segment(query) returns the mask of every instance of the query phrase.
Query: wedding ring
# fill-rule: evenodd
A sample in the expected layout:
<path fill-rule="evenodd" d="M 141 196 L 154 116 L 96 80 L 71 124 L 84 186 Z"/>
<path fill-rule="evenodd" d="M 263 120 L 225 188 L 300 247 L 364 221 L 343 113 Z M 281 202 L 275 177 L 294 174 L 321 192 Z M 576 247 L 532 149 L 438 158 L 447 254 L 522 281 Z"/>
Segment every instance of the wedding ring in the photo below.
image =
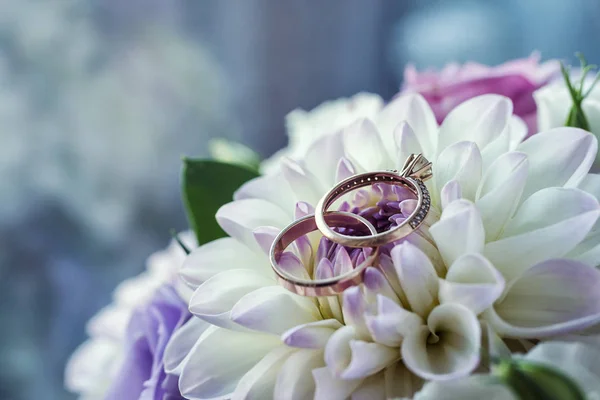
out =
<path fill-rule="evenodd" d="M 410 234 L 420 226 L 429 212 L 431 202 L 429 193 L 423 181 L 432 177 L 431 163 L 421 155 L 412 154 L 406 161 L 401 172 L 393 170 L 370 172 L 355 175 L 340 182 L 324 195 L 317 204 L 315 211 L 315 221 L 318 228 L 325 237 L 338 244 L 350 247 L 378 247 L 402 238 Z M 414 211 L 402 222 L 386 231 L 365 236 L 350 236 L 335 231 L 328 223 L 324 216 L 328 209 L 338 198 L 355 189 L 372 185 L 378 183 L 396 185 L 405 187 L 412 191 L 417 197 L 417 205 Z"/>
<path fill-rule="evenodd" d="M 366 257 L 364 261 L 348 272 L 339 276 L 327 279 L 316 280 L 304 279 L 294 276 L 281 268 L 279 264 L 282 255 L 287 247 L 302 236 L 317 230 L 314 215 L 308 215 L 293 222 L 281 231 L 275 239 L 270 249 L 270 257 L 271 265 L 276 274 L 279 284 L 294 293 L 305 296 L 327 296 L 336 295 L 343 292 L 347 288 L 362 283 L 364 270 L 370 266 L 376 265 L 379 252 L 379 248 L 370 246 L 370 254 L 365 253 Z M 352 213 L 332 211 L 322 214 L 323 220 L 330 226 L 349 229 L 356 229 L 372 235 L 377 233 L 375 227 L 364 218 Z"/>

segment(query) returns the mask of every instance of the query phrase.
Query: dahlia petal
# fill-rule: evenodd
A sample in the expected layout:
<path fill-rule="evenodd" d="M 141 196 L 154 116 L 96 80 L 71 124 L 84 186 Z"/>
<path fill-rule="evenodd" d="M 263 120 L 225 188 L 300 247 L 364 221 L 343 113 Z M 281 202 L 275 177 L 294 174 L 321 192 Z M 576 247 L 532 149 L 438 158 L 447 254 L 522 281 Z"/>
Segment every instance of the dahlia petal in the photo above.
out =
<path fill-rule="evenodd" d="M 340 247 L 337 251 L 335 255 L 333 268 L 334 276 L 339 276 L 352 271 L 354 267 L 351 259 L 347 251 L 344 247 Z"/>
<path fill-rule="evenodd" d="M 383 274 L 378 268 L 372 267 L 368 267 L 363 274 L 364 293 L 368 302 L 376 301 L 378 296 L 382 295 L 396 302 L 400 301 L 398 297 Z"/>
<path fill-rule="evenodd" d="M 293 347 L 309 349 L 320 349 L 324 348 L 331 335 L 338 329 L 342 327 L 342 325 L 337 319 L 328 319 L 311 322 L 301 325 L 292 328 L 282 334 L 282 341 L 289 346 Z"/>
<path fill-rule="evenodd" d="M 587 192 L 593 195 L 596 199 L 600 199 L 600 174 L 588 173 L 579 185 L 578 188 Z"/>
<path fill-rule="evenodd" d="M 496 240 L 503 228 L 508 221 L 514 214 L 520 202 L 521 196 L 524 189 L 527 178 L 528 164 L 527 157 L 524 153 L 516 152 L 510 152 L 502 155 L 493 162 L 483 178 L 476 197 L 476 205 L 480 212 L 483 223 L 485 227 L 486 241 Z"/>
<path fill-rule="evenodd" d="M 292 353 L 284 363 L 278 374 L 273 395 L 273 399 L 288 400 L 299 400 L 310 399 L 314 397 L 315 387 L 315 381 L 313 378 L 312 371 L 324 366 L 323 356 L 323 352 L 318 350 L 302 350 Z"/>
<path fill-rule="evenodd" d="M 513 219 L 508 222 L 500 239 L 486 244 L 484 254 L 489 259 L 508 281 L 514 278 L 531 266 L 541 261 L 564 256 L 583 240 L 594 224 L 600 213 L 600 207 L 597 200 L 591 195 L 578 189 L 570 188 L 546 188 L 530 196 L 519 208 Z"/>
<path fill-rule="evenodd" d="M 281 231 L 279 228 L 268 226 L 262 226 L 252 230 L 256 241 L 264 254 L 268 255 L 270 253 L 270 249 L 276 237 Z"/>
<path fill-rule="evenodd" d="M 451 400 L 455 399 L 468 400 L 479 400 L 483 399 L 504 400 L 518 400 L 509 387 L 499 382 L 491 381 L 487 375 L 482 376 L 474 375 L 468 378 L 446 381 L 432 381 L 425 384 L 422 389 L 415 395 L 414 400 Z"/>
<path fill-rule="evenodd" d="M 343 319 L 346 325 L 353 326 L 359 338 L 367 340 L 370 338 L 365 321 L 365 314 L 368 308 L 368 305 L 360 286 L 356 286 L 346 289 L 343 293 L 343 302 L 342 307 L 343 315 Z"/>
<path fill-rule="evenodd" d="M 234 194 L 234 200 L 255 199 L 261 199 L 275 204 L 285 211 L 292 210 L 296 202 L 296 197 L 294 193 L 280 170 L 275 173 L 261 176 L 253 179 L 243 184 Z"/>
<path fill-rule="evenodd" d="M 261 252 L 252 251 L 249 247 L 237 240 L 229 237 L 224 237 L 205 244 L 193 250 L 185 259 L 179 273 L 183 281 L 192 288 L 196 288 L 207 280 L 220 273 L 232 269 L 247 269 L 266 276 L 271 274 L 270 268 L 265 264 L 264 257 Z"/>
<path fill-rule="evenodd" d="M 344 155 L 343 138 L 341 132 L 333 134 L 326 135 L 314 141 L 307 151 L 303 160 L 307 170 L 316 178 L 320 184 L 320 189 L 326 191 L 336 183 L 336 173 L 339 161 Z"/>
<path fill-rule="evenodd" d="M 462 198 L 462 190 L 460 184 L 456 179 L 452 179 L 443 186 L 440 192 L 440 203 L 443 211 L 450 203 L 454 201 Z"/>
<path fill-rule="evenodd" d="M 390 365 L 384 370 L 384 374 L 386 393 L 386 399 L 398 398 L 407 399 L 413 398 L 414 395 L 421 389 L 425 382 L 424 380 L 407 369 L 403 362 L 397 362 Z"/>
<path fill-rule="evenodd" d="M 311 279 L 305 266 L 302 262 L 296 255 L 289 251 L 285 251 L 287 252 L 282 253 L 279 259 L 278 264 L 279 268 L 284 271 L 299 279 Z"/>
<path fill-rule="evenodd" d="M 369 119 L 361 119 L 353 123 L 344 129 L 344 145 L 347 155 L 354 164 L 354 165 L 363 170 L 368 171 L 383 169 L 387 163 L 385 149 L 380 136 L 374 124 Z"/>
<path fill-rule="evenodd" d="M 217 211 L 216 216 L 217 221 L 223 230 L 230 236 L 238 240 L 254 250 L 261 251 L 253 235 L 253 230 L 261 226 L 274 226 L 280 228 L 285 227 L 289 222 L 289 215 L 284 212 L 280 207 L 268 201 L 259 199 L 245 199 L 225 204 Z"/>
<path fill-rule="evenodd" d="M 414 93 L 399 95 L 383 108 L 377 117 L 376 124 L 386 144 L 392 148 L 393 143 L 390 139 L 400 123 L 406 122 L 415 133 L 419 140 L 419 144 L 423 151 L 424 156 L 429 159 L 433 159 L 436 150 L 437 140 L 437 123 L 434 115 L 428 103 L 420 94 Z M 396 153 L 391 156 L 395 157 Z"/>
<path fill-rule="evenodd" d="M 537 345 L 523 357 L 527 360 L 548 365 L 557 369 L 573 379 L 587 396 L 591 399 L 600 392 L 600 348 L 595 346 L 583 343 L 577 343 L 557 342 L 552 341 L 541 343 Z"/>
<path fill-rule="evenodd" d="M 439 251 L 446 265 L 450 265 L 459 257 L 464 254 L 471 253 L 480 253 L 484 250 L 485 232 L 483 222 L 476 206 L 468 200 L 461 199 L 449 204 L 444 210 L 439 221 L 434 224 L 429 228 L 429 232 L 435 241 Z"/>
<path fill-rule="evenodd" d="M 479 365 L 479 350 L 481 338 L 481 328 L 476 316 L 468 309 L 458 304 L 442 304 L 435 308 L 428 317 L 427 325 L 407 336 L 402 343 L 401 352 L 405 365 L 413 372 L 424 379 L 437 380 L 444 380 L 460 378 L 469 374 Z M 440 341 L 432 343 L 432 335 Z M 435 332 L 444 334 L 437 337 Z"/>
<path fill-rule="evenodd" d="M 385 381 L 383 373 L 378 373 L 365 378 L 364 380 L 355 390 L 351 395 L 350 400 L 363 400 L 386 399 Z"/>
<path fill-rule="evenodd" d="M 408 242 L 404 242 L 394 247 L 391 252 L 392 259 L 401 285 L 411 308 L 416 314 L 423 316 L 427 315 L 433 308 L 437 302 L 438 282 L 437 274 L 433 266 L 426 255 L 418 248 Z"/>
<path fill-rule="evenodd" d="M 313 206 L 310 204 L 304 201 L 300 201 L 296 203 L 295 215 L 294 213 L 294 215 L 295 219 L 299 219 L 311 214 L 314 214 L 315 210 Z"/>
<path fill-rule="evenodd" d="M 433 240 L 429 237 L 427 237 L 420 231 L 403 239 L 403 241 L 411 243 L 420 249 L 427 256 L 437 272 L 438 276 L 443 276 L 446 274 L 447 268 L 436 246 L 432 244 Z M 381 260 L 383 260 L 383 255 L 382 254 L 380 262 L 380 267 L 384 266 Z M 399 293 L 394 285 L 395 293 Z M 390 279 L 386 272 L 386 278 Z"/>
<path fill-rule="evenodd" d="M 279 346 L 270 351 L 241 378 L 231 398 L 232 400 L 267 399 L 273 396 L 275 386 L 280 369 L 295 350 L 285 346 Z"/>
<path fill-rule="evenodd" d="M 512 103 L 509 99 L 502 96 L 492 94 L 488 94 L 472 98 L 462 103 L 452 110 L 445 118 L 440 128 L 438 136 L 439 140 L 438 152 L 448 147 L 457 142 L 465 140 L 475 142 L 480 150 L 482 150 L 502 133 L 509 122 L 512 114 Z"/>
<path fill-rule="evenodd" d="M 256 333 L 238 332 L 214 326 L 210 326 L 201 336 L 192 350 L 188 360 L 183 369 L 179 381 L 179 387 L 182 395 L 188 399 L 209 399 L 222 396 L 230 396 L 235 390 L 241 378 L 251 369 L 271 350 L 282 345 L 277 336 Z M 223 351 L 223 343 L 227 344 L 227 351 Z"/>
<path fill-rule="evenodd" d="M 319 312 L 312 299 L 295 295 L 280 286 L 271 286 L 257 289 L 245 295 L 234 305 L 231 311 L 231 319 L 238 324 L 247 328 L 262 332 L 280 335 L 291 328 L 314 321 L 321 318 Z"/>
<path fill-rule="evenodd" d="M 517 147 L 525 138 L 527 136 L 528 130 L 526 123 L 516 115 L 512 115 L 508 125 L 506 127 L 502 134 L 491 143 L 485 147 L 485 149 L 481 151 L 483 163 L 483 171 L 485 172 L 496 159 L 505 153 L 514 151 Z"/>
<path fill-rule="evenodd" d="M 405 122 L 401 122 L 393 131 L 393 134 L 395 142 L 396 154 L 393 155 L 394 159 L 398 160 L 397 168 L 402 168 L 404 161 L 412 154 L 420 154 L 424 153 L 417 137 L 409 124 Z"/>
<path fill-rule="evenodd" d="M 581 129 L 568 127 L 561 127 L 534 135 L 517 147 L 517 150 L 527 154 L 529 161 L 529 171 L 527 183 L 523 195 L 524 200 L 542 188 L 563 186 L 568 187 L 576 187 L 586 176 L 596 156 L 597 148 L 597 140 L 592 134 Z"/>
<path fill-rule="evenodd" d="M 229 313 L 234 305 L 245 295 L 257 289 L 267 286 L 271 286 L 275 284 L 273 277 L 266 277 L 249 270 L 238 269 L 234 269 L 223 272 L 212 277 L 197 288 L 190 300 L 189 307 L 190 312 L 203 319 L 208 320 L 207 318 L 221 316 L 229 321 Z M 215 324 L 219 324 L 211 319 L 209 322 Z"/>
<path fill-rule="evenodd" d="M 414 313 L 406 310 L 392 300 L 385 296 L 379 295 L 377 298 L 377 315 L 365 317 L 367 326 L 375 342 L 392 347 L 396 347 L 400 346 L 402 339 L 412 331 L 423 325 L 423 321 L 421 317 Z"/>
<path fill-rule="evenodd" d="M 394 291 L 397 295 L 403 305 L 408 306 L 408 301 L 399 281 L 392 258 L 386 254 L 381 254 L 379 260 L 379 267 L 383 274 L 385 275 L 386 279 Z M 412 236 L 419 236 L 417 235 L 409 235 Z"/>
<path fill-rule="evenodd" d="M 539 338 L 563 334 L 587 328 L 600 322 L 600 271 L 585 264 L 572 260 L 555 259 L 545 261 L 530 268 L 526 271 L 509 286 L 502 300 L 483 314 L 496 332 L 506 337 Z"/>
<path fill-rule="evenodd" d="M 336 378 L 328 367 L 321 368 L 313 369 L 312 373 L 315 383 L 315 391 L 314 400 L 346 399 L 360 385 L 363 380 L 362 379 L 350 380 L 344 380 Z"/>
<path fill-rule="evenodd" d="M 375 343 L 366 342 L 361 340 L 357 340 L 356 332 L 354 328 L 350 326 L 345 326 L 335 332 L 330 338 L 325 348 L 325 363 L 332 371 L 335 376 L 345 380 L 351 380 L 366 377 L 380 371 L 399 356 L 397 349 Z"/>
<path fill-rule="evenodd" d="M 581 242 L 571 251 L 564 257 L 576 260 L 587 264 L 591 266 L 596 266 L 600 265 L 600 231 L 593 231 L 588 234 L 586 238 Z"/>
<path fill-rule="evenodd" d="M 285 178 L 288 182 L 298 200 L 307 202 L 311 204 L 316 204 L 319 200 L 322 194 L 322 190 L 316 177 L 304 167 L 294 160 L 288 158 L 284 158 L 281 163 L 281 169 Z"/>
<path fill-rule="evenodd" d="M 476 316 L 484 310 L 491 306 L 500 296 L 504 289 L 505 283 L 502 276 L 486 258 L 479 254 L 467 254 L 458 258 L 451 266 L 445 279 L 440 279 L 439 288 L 439 300 L 441 304 L 450 303 L 457 303 L 469 308 Z"/>
<path fill-rule="evenodd" d="M 343 156 L 338 162 L 336 175 L 335 182 L 339 182 L 356 174 L 356 170 L 354 166 L 350 160 Z"/>
<path fill-rule="evenodd" d="M 169 374 L 180 375 L 184 365 L 189 357 L 191 350 L 194 346 L 199 338 L 211 325 L 199 318 L 192 317 L 189 321 L 184 324 L 181 328 L 174 332 L 165 349 L 164 358 L 164 369 Z"/>
<path fill-rule="evenodd" d="M 473 201 L 481 178 L 482 170 L 482 162 L 481 155 L 477 146 L 474 142 L 468 142 L 464 141 L 455 143 L 450 146 L 443 149 L 434 166 L 434 179 L 437 190 L 435 192 L 441 192 L 442 188 L 450 181 L 455 180 L 458 182 L 461 188 L 462 197 L 466 198 Z"/>

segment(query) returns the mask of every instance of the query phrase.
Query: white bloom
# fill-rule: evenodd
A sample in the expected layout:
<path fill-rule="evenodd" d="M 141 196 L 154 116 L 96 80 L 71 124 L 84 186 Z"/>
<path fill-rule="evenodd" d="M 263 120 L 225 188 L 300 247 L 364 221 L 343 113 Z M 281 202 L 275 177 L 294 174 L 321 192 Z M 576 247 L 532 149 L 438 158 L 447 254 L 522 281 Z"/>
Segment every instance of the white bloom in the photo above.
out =
<path fill-rule="evenodd" d="M 181 394 L 191 399 L 231 398 L 323 399 L 412 397 L 427 380 L 446 380 L 469 376 L 480 363 L 481 329 L 478 319 L 484 319 L 504 338 L 542 338 L 581 330 L 600 321 L 600 272 L 593 268 L 600 252 L 600 238 L 594 225 L 599 213 L 600 177 L 587 174 L 597 152 L 597 139 L 586 131 L 573 128 L 560 128 L 541 133 L 521 143 L 527 132 L 522 121 L 512 115 L 512 103 L 502 96 L 488 95 L 471 99 L 453 110 L 439 128 L 427 103 L 417 94 L 398 96 L 371 119 L 357 120 L 339 132 L 316 138 L 299 161 L 284 159 L 278 171 L 245 183 L 236 193 L 234 202 L 224 205 L 215 216 L 229 236 L 199 247 L 185 260 L 181 276 L 195 291 L 188 305 L 196 317 L 170 342 L 165 361 L 167 369 L 179 373 Z M 294 295 L 276 284 L 266 253 L 277 231 L 297 218 L 311 212 L 314 204 L 336 182 L 356 172 L 400 167 L 410 153 L 422 153 L 434 163 L 434 177 L 428 184 L 433 207 L 420 230 L 383 251 L 379 264 L 366 270 L 364 285 L 350 288 L 339 297 L 313 299 Z M 318 244 L 303 243 L 287 256 L 282 266 L 321 278 L 349 269 L 361 252 L 331 249 L 325 240 Z M 342 207 L 363 209 L 362 214 L 385 224 L 405 216 L 415 208 L 415 200 L 405 191 L 381 185 L 357 191 L 355 197 Z"/>
<path fill-rule="evenodd" d="M 115 375 L 119 370 L 124 352 L 124 342 L 126 331 L 131 315 L 137 308 L 149 303 L 157 289 L 167 283 L 173 283 L 179 295 L 185 300 L 189 300 L 191 294 L 190 290 L 177 279 L 177 273 L 185 258 L 185 254 L 178 243 L 173 240 L 167 249 L 152 254 L 148 259 L 146 270 L 139 275 L 124 281 L 115 290 L 113 303 L 103 309 L 88 322 L 87 329 L 90 338 L 77 349 L 67 364 L 65 375 L 65 384 L 68 389 L 81 395 L 81 399 L 91 400 L 96 399 L 103 399 Z M 181 240 L 190 248 L 194 247 L 195 240 L 192 233 L 188 232 L 180 235 Z"/>
<path fill-rule="evenodd" d="M 564 126 L 572 106 L 573 102 L 564 81 L 561 80 L 545 86 L 533 93 L 537 106 L 537 110 L 538 130 L 543 131 L 557 127 Z M 592 133 L 598 138 L 600 134 L 600 87 L 595 86 L 587 97 L 582 101 L 582 109 L 587 119 Z M 596 160 L 600 163 L 600 157 Z"/>
<path fill-rule="evenodd" d="M 359 93 L 350 98 L 342 98 L 324 103 L 309 112 L 299 109 L 294 110 L 286 116 L 286 128 L 289 141 L 288 146 L 277 152 L 262 163 L 262 170 L 266 172 L 273 171 L 278 168 L 280 162 L 283 157 L 289 157 L 293 159 L 299 159 L 303 157 L 313 142 L 322 136 L 335 133 L 346 126 L 360 118 L 373 118 L 382 109 L 383 101 L 378 95 L 369 93 Z"/>

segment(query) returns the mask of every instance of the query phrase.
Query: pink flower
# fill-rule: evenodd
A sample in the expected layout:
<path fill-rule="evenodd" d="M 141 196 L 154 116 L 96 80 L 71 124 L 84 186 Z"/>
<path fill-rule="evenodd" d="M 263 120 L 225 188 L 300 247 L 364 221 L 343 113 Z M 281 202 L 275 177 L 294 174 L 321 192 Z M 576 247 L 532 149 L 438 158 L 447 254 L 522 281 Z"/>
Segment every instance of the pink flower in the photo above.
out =
<path fill-rule="evenodd" d="M 412 64 L 406 67 L 404 74 L 403 92 L 417 92 L 425 97 L 435 114 L 437 120 L 440 124 L 448 113 L 459 104 L 476 96 L 489 93 L 502 95 L 511 99 L 514 107 L 514 114 L 524 119 L 529 129 L 529 136 L 537 131 L 536 120 L 536 105 L 532 93 L 547 83 L 559 72 L 559 63 L 554 60 L 539 64 L 540 55 L 534 52 L 529 58 L 513 60 L 501 65 L 492 67 L 472 62 L 461 65 L 454 63 L 449 64 L 440 71 L 428 70 L 419 73 Z"/>

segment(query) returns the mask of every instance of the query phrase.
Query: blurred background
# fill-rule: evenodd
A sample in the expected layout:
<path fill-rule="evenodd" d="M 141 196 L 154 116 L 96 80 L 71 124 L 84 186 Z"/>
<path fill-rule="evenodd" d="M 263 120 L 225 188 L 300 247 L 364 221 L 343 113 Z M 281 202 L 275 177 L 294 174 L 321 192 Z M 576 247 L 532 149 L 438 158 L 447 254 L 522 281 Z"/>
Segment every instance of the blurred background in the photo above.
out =
<path fill-rule="evenodd" d="M 595 0 L 512 0 L 498 1 L 370 0 L 286 1 L 254 0 L 184 1 L 175 0 L 0 0 L 0 366 L 0 400 L 73 399 L 63 388 L 64 365 L 71 352 L 85 339 L 84 323 L 109 301 L 115 284 L 142 271 L 147 255 L 167 245 L 170 229 L 186 228 L 179 190 L 180 156 L 207 156 L 207 140 L 220 136 L 241 142 L 266 156 L 285 145 L 284 115 L 296 107 L 309 109 L 326 100 L 369 90 L 389 99 L 400 87 L 404 66 L 410 61 L 419 68 L 443 66 L 446 62 L 472 60 L 494 65 L 539 50 L 544 58 L 574 59 L 574 51 L 582 51 L 592 63 L 600 61 L 599 33 L 600 4 Z"/>

